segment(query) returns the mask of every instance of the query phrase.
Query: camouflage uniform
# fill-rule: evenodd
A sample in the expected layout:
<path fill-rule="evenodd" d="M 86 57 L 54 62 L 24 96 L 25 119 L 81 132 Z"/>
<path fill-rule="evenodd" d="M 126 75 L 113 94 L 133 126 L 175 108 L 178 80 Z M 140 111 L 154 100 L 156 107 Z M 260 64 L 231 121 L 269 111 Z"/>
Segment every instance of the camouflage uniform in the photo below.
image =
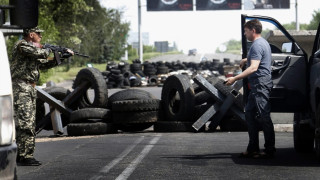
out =
<path fill-rule="evenodd" d="M 48 61 L 47 58 L 52 51 L 49 49 L 42 49 L 37 47 L 31 42 L 27 42 L 26 40 L 22 39 L 15 44 L 13 51 L 12 58 L 10 62 L 10 67 L 11 71 L 13 88 L 14 104 L 14 116 L 16 127 L 16 139 L 18 147 L 18 158 L 33 158 L 33 154 L 35 149 L 35 124 L 36 102 L 36 90 L 34 86 L 39 78 L 39 69 L 47 69 L 55 66 L 56 62 L 52 61 Z"/>

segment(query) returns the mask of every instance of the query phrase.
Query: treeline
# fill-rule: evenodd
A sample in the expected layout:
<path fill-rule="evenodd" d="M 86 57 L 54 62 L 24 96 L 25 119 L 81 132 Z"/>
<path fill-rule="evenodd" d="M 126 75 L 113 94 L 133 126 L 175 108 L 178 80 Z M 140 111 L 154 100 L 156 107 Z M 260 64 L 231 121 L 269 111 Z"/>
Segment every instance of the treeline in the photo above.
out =
<path fill-rule="evenodd" d="M 83 65 L 89 62 L 94 63 L 101 63 L 112 60 L 119 60 L 125 51 L 126 38 L 129 31 L 129 22 L 122 22 L 122 13 L 118 10 L 105 8 L 100 5 L 99 0 L 39 0 L 39 22 L 38 26 L 45 31 L 43 35 L 42 43 L 47 43 L 67 47 L 83 54 L 89 55 L 91 59 L 86 59 L 77 57 L 73 57 L 74 60 L 71 63 L 79 65 Z M 8 39 L 7 43 L 9 55 L 15 42 L 22 37 L 12 36 Z M 9 4 L 9 0 L 0 0 L 1 5 Z"/>

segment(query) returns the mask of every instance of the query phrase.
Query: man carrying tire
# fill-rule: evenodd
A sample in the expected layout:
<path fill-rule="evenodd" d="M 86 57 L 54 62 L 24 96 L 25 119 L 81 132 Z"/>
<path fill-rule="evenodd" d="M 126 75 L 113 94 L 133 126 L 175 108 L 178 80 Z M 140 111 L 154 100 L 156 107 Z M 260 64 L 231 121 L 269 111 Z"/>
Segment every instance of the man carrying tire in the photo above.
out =
<path fill-rule="evenodd" d="M 248 40 L 253 42 L 249 50 L 247 57 L 241 61 L 240 66 L 242 68 L 246 62 L 248 68 L 240 74 L 234 77 L 227 78 L 225 82 L 228 85 L 232 85 L 236 81 L 248 77 L 248 85 L 250 90 L 245 108 L 245 115 L 248 127 L 249 143 L 246 151 L 240 154 L 240 157 L 265 158 L 272 158 L 276 150 L 275 147 L 275 138 L 274 127 L 270 115 L 270 107 L 269 96 L 273 85 L 271 75 L 271 51 L 269 43 L 265 39 L 261 37 L 262 26 L 259 20 L 255 19 L 249 21 L 244 25 L 245 35 Z M 260 153 L 259 142 L 259 131 L 261 127 L 263 131 L 265 140 L 265 150 Z"/>
<path fill-rule="evenodd" d="M 41 33 L 44 31 L 36 27 L 28 29 L 24 29 L 24 37 L 15 44 L 12 54 L 12 58 L 10 61 L 10 68 L 12 77 L 12 81 L 14 101 L 14 116 L 16 128 L 16 142 L 18 146 L 17 161 L 17 165 L 28 166 L 38 166 L 42 164 L 34 158 L 35 144 L 35 124 L 36 102 L 36 91 L 35 86 L 39 78 L 39 69 L 48 69 L 58 65 L 55 61 L 47 59 L 52 50 L 48 49 L 44 49 L 40 43 L 42 37 Z M 69 54 L 74 54 L 71 50 Z"/>

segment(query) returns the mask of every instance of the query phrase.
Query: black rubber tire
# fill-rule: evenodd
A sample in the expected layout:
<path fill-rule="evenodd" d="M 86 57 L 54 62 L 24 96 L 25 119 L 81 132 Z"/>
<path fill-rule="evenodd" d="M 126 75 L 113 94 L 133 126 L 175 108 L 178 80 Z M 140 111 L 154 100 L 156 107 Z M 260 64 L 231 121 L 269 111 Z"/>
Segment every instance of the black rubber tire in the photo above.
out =
<path fill-rule="evenodd" d="M 224 80 L 223 79 L 219 79 L 215 84 L 214 87 L 220 91 L 218 92 L 220 92 L 226 96 L 228 96 L 232 90 L 232 87 L 228 86 L 224 84 Z M 236 98 L 234 102 L 235 105 L 241 109 L 244 109 L 243 96 L 240 92 L 239 94 Z"/>
<path fill-rule="evenodd" d="M 155 74 L 167 74 L 169 71 L 168 67 L 164 66 L 158 66 L 157 69 L 157 73 Z"/>
<path fill-rule="evenodd" d="M 123 112 L 114 112 L 113 110 L 112 115 L 112 117 L 113 123 L 118 124 L 127 124 L 125 123 L 132 124 L 136 124 L 149 123 L 153 123 L 157 121 L 158 119 L 158 111 L 146 111 L 138 112 L 140 111 L 129 112 L 131 111 Z"/>
<path fill-rule="evenodd" d="M 203 91 L 200 92 L 195 95 L 195 105 L 199 105 L 210 102 L 210 103 L 214 103 L 215 101 L 207 92 Z"/>
<path fill-rule="evenodd" d="M 149 77 L 148 81 L 148 85 L 157 85 L 158 83 L 158 77 L 156 76 L 153 76 Z"/>
<path fill-rule="evenodd" d="M 160 100 L 156 99 L 143 99 L 139 100 L 132 100 L 116 101 L 112 103 L 112 111 L 120 112 L 135 111 L 154 111 L 159 110 L 160 102 Z"/>
<path fill-rule="evenodd" d="M 81 122 L 92 119 L 95 120 L 102 120 L 105 122 L 110 122 L 112 121 L 112 117 L 111 112 L 109 109 L 99 108 L 86 108 L 82 109 L 76 110 L 71 113 L 70 119 L 70 123 L 74 123 Z"/>
<path fill-rule="evenodd" d="M 154 125 L 154 131 L 157 132 L 196 132 L 194 128 L 192 127 L 193 123 L 194 122 L 190 122 L 172 121 L 157 121 Z M 204 126 L 197 132 L 201 132 L 205 130 L 205 128 Z"/>
<path fill-rule="evenodd" d="M 68 124 L 67 129 L 68 136 L 78 136 L 95 135 L 110 134 L 117 133 L 117 129 L 115 125 L 111 123 L 95 122 L 97 123 L 72 123 Z"/>
<path fill-rule="evenodd" d="M 49 87 L 42 89 L 46 92 L 55 98 L 59 100 L 62 100 L 71 92 L 65 88 L 61 87 L 53 86 L 54 87 Z M 43 101 L 39 98 L 37 98 L 36 103 L 36 125 L 39 125 L 40 121 L 46 116 L 45 112 L 44 101 Z M 69 116 L 65 115 L 66 114 L 61 114 L 61 118 L 63 126 L 66 126 L 69 122 Z M 52 130 L 53 128 L 51 123 L 44 127 L 45 130 Z M 72 107 L 70 108 L 74 109 L 77 107 Z M 78 106 L 76 105 L 71 105 L 74 106 Z"/>
<path fill-rule="evenodd" d="M 136 89 L 124 89 L 126 90 L 119 91 L 111 95 L 108 99 L 108 103 L 107 107 L 108 109 L 112 109 L 112 103 L 116 101 L 128 100 L 132 100 L 149 99 L 157 99 L 152 94 L 144 90 Z"/>
<path fill-rule="evenodd" d="M 315 130 L 312 128 L 311 128 L 310 124 L 300 124 L 301 117 L 301 113 L 294 113 L 294 125 L 293 123 L 294 129 L 293 127 L 294 133 L 294 147 L 297 152 L 307 153 L 312 152 L 313 152 L 314 148 L 314 142 Z"/>
<path fill-rule="evenodd" d="M 102 74 L 101 73 L 98 69 L 92 68 L 86 68 L 79 71 L 73 84 L 74 89 L 78 86 L 84 81 L 88 81 L 90 84 L 90 88 L 88 89 L 92 88 L 94 91 L 94 98 L 93 102 L 90 102 L 89 98 L 87 93 L 84 93 L 82 97 L 81 97 L 79 101 L 80 105 L 81 108 L 90 107 L 99 107 L 103 108 L 106 107 L 108 99 L 108 95 L 107 86 Z"/>
<path fill-rule="evenodd" d="M 194 111 L 195 101 L 195 96 L 193 88 L 189 81 L 188 77 L 187 77 L 183 75 L 172 75 L 167 78 L 163 86 L 161 96 L 163 110 L 165 118 L 168 121 L 193 121 L 192 116 Z"/>

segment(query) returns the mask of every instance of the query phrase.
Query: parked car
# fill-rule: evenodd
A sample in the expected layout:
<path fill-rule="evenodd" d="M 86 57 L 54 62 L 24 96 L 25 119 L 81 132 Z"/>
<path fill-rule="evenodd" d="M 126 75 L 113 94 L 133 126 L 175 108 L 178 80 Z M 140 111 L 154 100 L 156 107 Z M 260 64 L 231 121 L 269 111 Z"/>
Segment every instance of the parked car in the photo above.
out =
<path fill-rule="evenodd" d="M 285 112 L 294 113 L 294 117 L 293 121 L 294 127 L 294 146 L 297 152 L 311 152 L 316 151 L 317 157 L 320 161 L 320 39 L 319 35 L 320 31 L 319 26 L 314 39 L 313 47 L 309 46 L 313 42 L 303 43 L 303 41 L 297 41 L 298 37 L 297 35 L 295 40 L 293 33 L 289 34 L 287 30 L 276 20 L 272 18 L 263 16 L 252 16 L 242 15 L 242 46 L 243 58 L 246 57 L 250 44 L 244 35 L 244 25 L 246 21 L 254 19 L 260 20 L 265 28 L 272 29 L 265 37 L 269 43 L 272 51 L 272 75 L 273 85 L 272 92 L 270 96 L 271 108 L 271 112 Z M 247 90 L 245 90 L 245 95 L 247 94 Z"/>
<path fill-rule="evenodd" d="M 2 32 L 0 32 L 0 50 L 1 54 L 0 59 L 1 64 L 0 69 L 1 74 L 0 79 L 0 127 L 0 179 L 16 179 L 16 166 L 17 146 L 15 142 L 15 126 L 13 116 L 13 100 L 12 89 L 11 76 L 6 47 L 4 37 Z"/>

